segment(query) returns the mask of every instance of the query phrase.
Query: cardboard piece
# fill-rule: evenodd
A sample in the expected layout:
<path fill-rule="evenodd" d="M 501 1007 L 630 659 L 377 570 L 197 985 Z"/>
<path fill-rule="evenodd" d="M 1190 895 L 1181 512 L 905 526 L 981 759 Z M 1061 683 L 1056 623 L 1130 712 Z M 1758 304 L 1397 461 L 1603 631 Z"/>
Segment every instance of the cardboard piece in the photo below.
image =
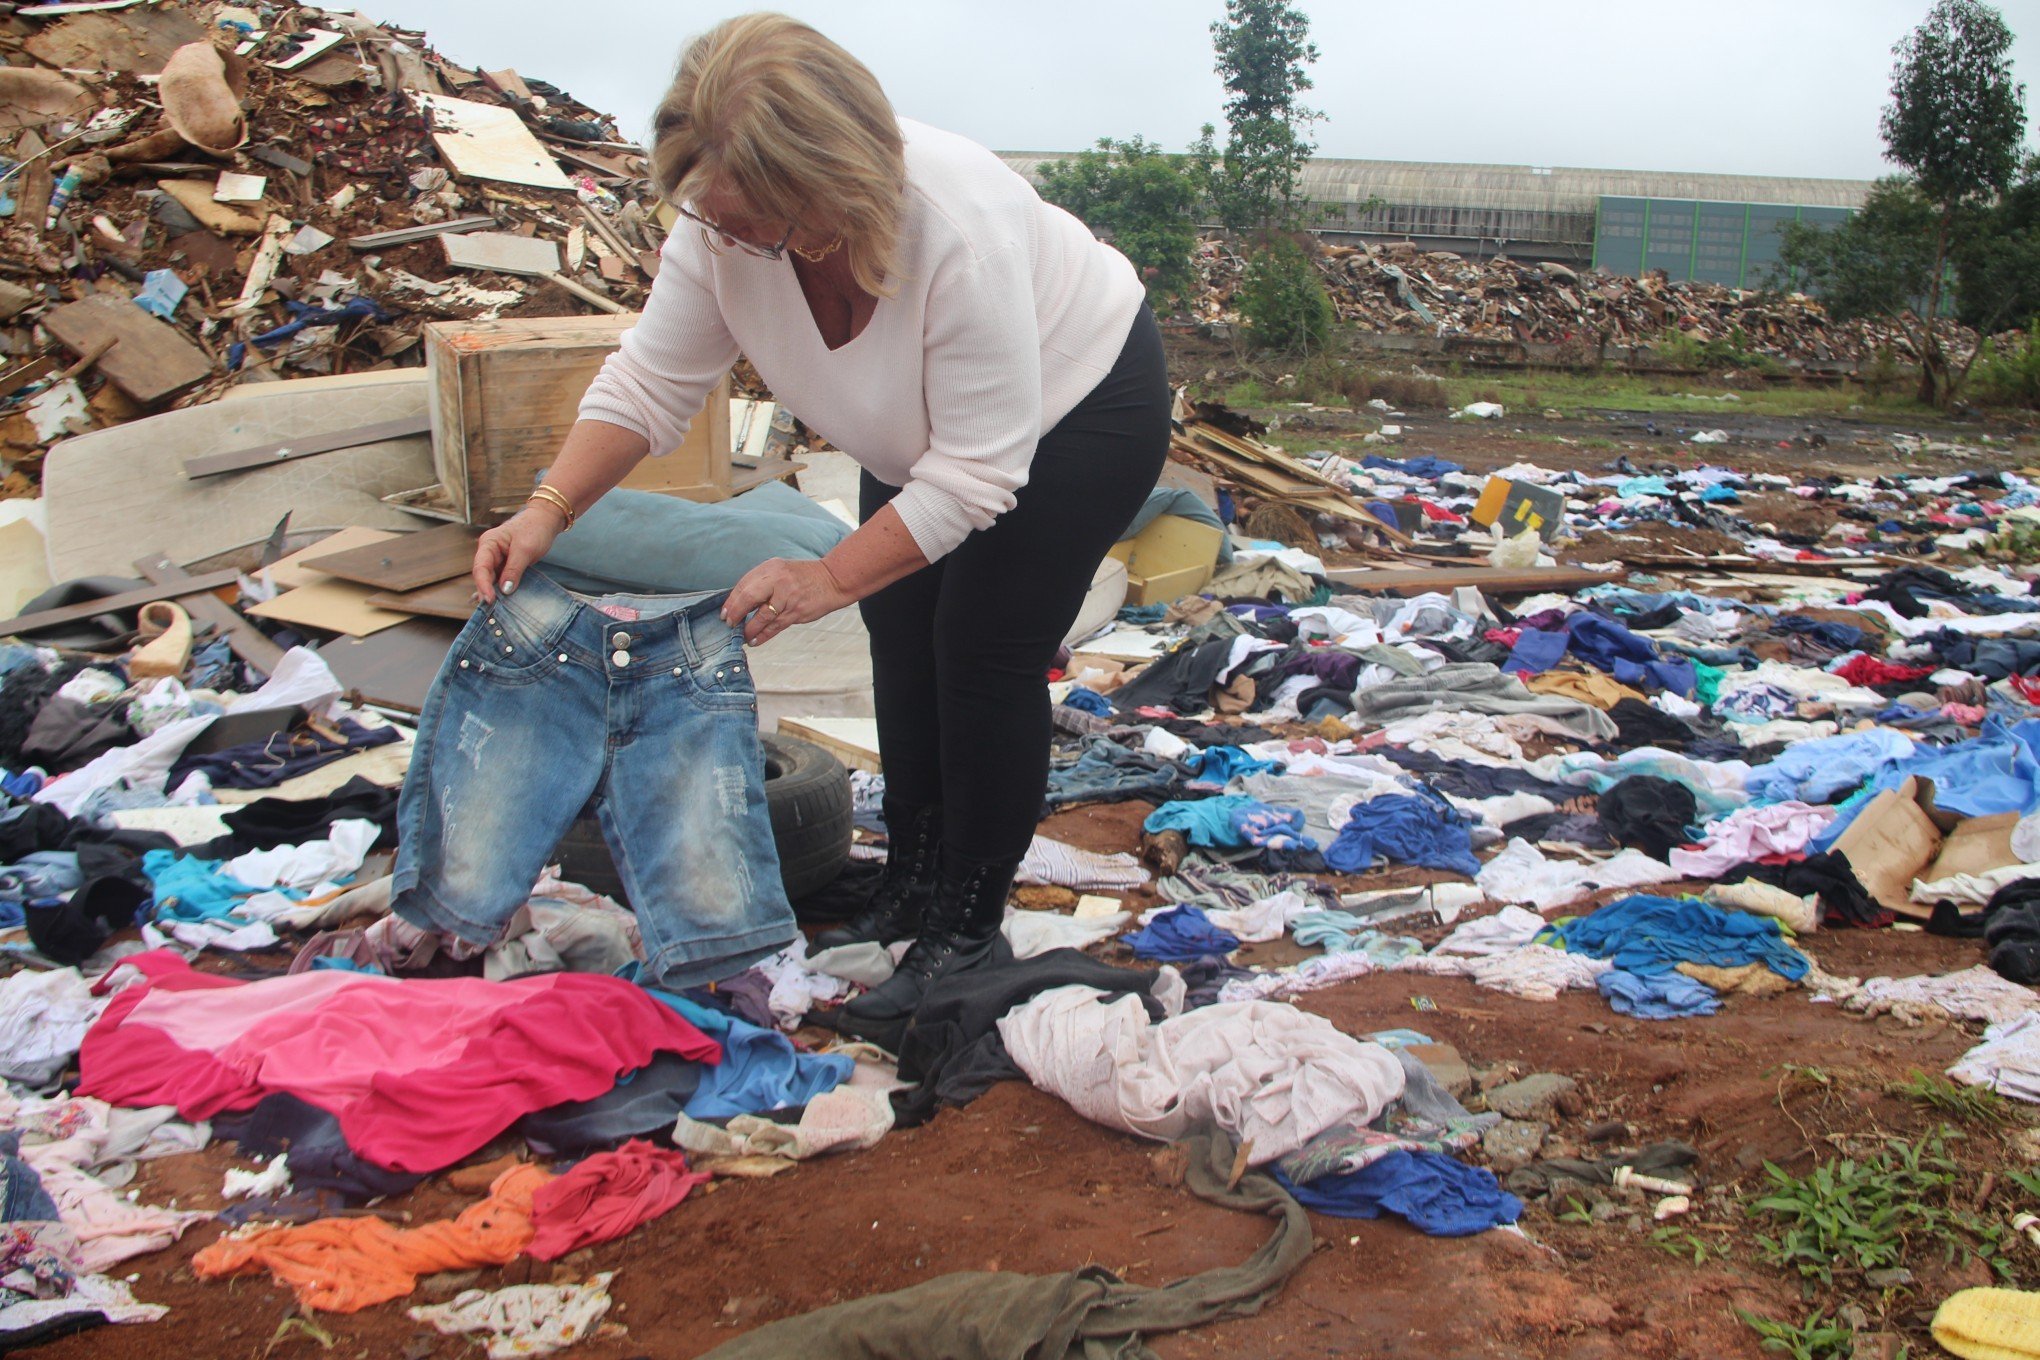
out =
<path fill-rule="evenodd" d="M 464 176 L 551 189 L 572 189 L 572 183 L 514 109 L 413 91 L 411 96 L 432 124 L 434 142 L 455 172 Z"/>
<path fill-rule="evenodd" d="M 40 529 L 25 517 L 0 526 L 0 610 L 10 617 L 18 613 L 22 605 L 48 589 L 53 583 L 47 565 L 45 540 Z"/>
<path fill-rule="evenodd" d="M 267 176 L 230 171 L 221 171 L 213 191 L 213 200 L 222 203 L 259 202 L 263 197 L 267 183 Z"/>
<path fill-rule="evenodd" d="M 199 180 L 181 179 L 157 180 L 157 187 L 208 230 L 231 234 L 253 235 L 262 232 L 264 217 L 237 209 L 215 199 L 213 186 Z"/>
<path fill-rule="evenodd" d="M 1197 591 L 1211 578 L 1224 537 L 1224 530 L 1179 516 L 1161 515 L 1132 539 L 1115 545 L 1107 555 L 1127 565 L 1127 605 L 1165 604 Z"/>
<path fill-rule="evenodd" d="M 1528 530 L 1536 532 L 1541 540 L 1547 539 L 1564 524 L 1565 497 L 1555 489 L 1491 476 L 1470 515 L 1474 521 L 1487 527 L 1501 522 L 1505 536 L 1514 537 Z"/>
<path fill-rule="evenodd" d="M 411 620 L 411 615 L 380 608 L 367 603 L 373 589 L 330 578 L 286 591 L 269 601 L 253 605 L 245 611 L 248 615 L 360 638 Z"/>
<path fill-rule="evenodd" d="M 810 742 L 826 749 L 848 768 L 877 773 L 881 771 L 876 718 L 808 716 L 799 718 L 781 717 L 777 730 L 783 735 Z"/>
<path fill-rule="evenodd" d="M 2020 818 L 2018 813 L 1966 818 L 1936 807 L 1933 781 L 1912 775 L 1896 788 L 1879 793 L 1862 810 L 1832 848 L 1847 860 L 1870 896 L 1881 905 L 1905 917 L 1920 920 L 1931 918 L 1931 907 L 1911 900 L 1911 887 L 1915 880 L 1931 881 L 1960 873 L 1980 873 L 2022 862 L 2010 847 L 2010 835 Z"/>

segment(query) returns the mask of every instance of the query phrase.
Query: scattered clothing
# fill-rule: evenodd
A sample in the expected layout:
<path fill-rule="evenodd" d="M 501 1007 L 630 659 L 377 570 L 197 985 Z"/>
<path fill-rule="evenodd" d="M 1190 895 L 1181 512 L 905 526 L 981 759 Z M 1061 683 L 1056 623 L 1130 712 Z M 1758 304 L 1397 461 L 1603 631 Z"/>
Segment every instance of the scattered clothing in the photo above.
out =
<path fill-rule="evenodd" d="M 707 1174 L 689 1172 L 684 1155 L 634 1138 L 615 1151 L 596 1153 L 537 1189 L 532 1200 L 532 1237 L 527 1249 L 538 1260 L 555 1260 L 581 1248 L 616 1239 L 673 1209 L 691 1190 L 711 1179 Z"/>
<path fill-rule="evenodd" d="M 1278 1169 L 1274 1175 L 1306 1209 L 1336 1217 L 1370 1219 L 1391 1211 L 1427 1235 L 1466 1236 L 1516 1222 L 1524 1206 L 1518 1198 L 1502 1189 L 1491 1170 L 1466 1165 L 1441 1153 L 1396 1150 L 1357 1170 L 1322 1176 L 1305 1185 L 1294 1184 Z"/>

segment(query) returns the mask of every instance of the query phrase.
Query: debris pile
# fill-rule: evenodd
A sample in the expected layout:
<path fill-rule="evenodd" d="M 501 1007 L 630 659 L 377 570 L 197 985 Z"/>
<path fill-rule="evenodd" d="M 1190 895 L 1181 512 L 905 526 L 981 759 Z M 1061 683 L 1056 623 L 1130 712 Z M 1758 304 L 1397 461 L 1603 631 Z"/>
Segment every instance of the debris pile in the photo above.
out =
<path fill-rule="evenodd" d="M 290 6 L 131 2 L 124 5 L 24 5 L 0 22 L 0 362 L 0 450 L 10 466 L 4 492 L 32 495 L 41 454 L 53 440 L 157 410 L 208 401 L 238 382 L 420 364 L 419 327 L 433 320 L 623 312 L 642 306 L 663 232 L 642 151 L 620 136 L 612 120 L 541 80 L 461 67 L 432 52 L 420 34 L 373 23 L 355 14 Z"/>
<path fill-rule="evenodd" d="M 1879 320 L 1835 321 L 1815 298 L 1704 282 L 1668 280 L 1661 271 L 1642 278 L 1495 257 L 1475 261 L 1449 251 L 1421 252 L 1412 242 L 1320 246 L 1315 262 L 1340 317 L 1375 332 L 1419 334 L 1461 342 L 1485 342 L 1512 348 L 1533 343 L 1582 346 L 1590 349 L 1648 344 L 1679 332 L 1699 342 L 1723 341 L 1747 352 L 1789 362 L 1860 363 L 1887 349 L 1901 362 L 1917 360 L 1914 341 L 1898 323 Z M 1233 322 L 1246 263 L 1234 243 L 1208 238 L 1196 254 L 1201 286 L 1190 310 L 1206 322 Z M 1976 334 L 1950 320 L 1941 323 L 1942 342 L 1958 361 L 1976 348 Z"/>

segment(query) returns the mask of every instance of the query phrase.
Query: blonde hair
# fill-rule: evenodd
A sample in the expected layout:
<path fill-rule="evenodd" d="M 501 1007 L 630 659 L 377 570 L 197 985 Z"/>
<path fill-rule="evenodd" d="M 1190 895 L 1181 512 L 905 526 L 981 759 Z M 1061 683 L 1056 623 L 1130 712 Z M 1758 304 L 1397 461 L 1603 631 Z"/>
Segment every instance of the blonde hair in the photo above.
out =
<path fill-rule="evenodd" d="M 666 198 L 696 203 L 715 190 L 737 195 L 756 216 L 811 225 L 818 214 L 841 231 L 849 267 L 858 285 L 875 296 L 890 293 L 897 260 L 905 178 L 904 147 L 894 112 L 876 78 L 862 63 L 811 27 L 782 14 L 761 12 L 729 19 L 690 42 L 679 61 L 673 82 L 656 111 L 650 157 L 653 180 Z"/>

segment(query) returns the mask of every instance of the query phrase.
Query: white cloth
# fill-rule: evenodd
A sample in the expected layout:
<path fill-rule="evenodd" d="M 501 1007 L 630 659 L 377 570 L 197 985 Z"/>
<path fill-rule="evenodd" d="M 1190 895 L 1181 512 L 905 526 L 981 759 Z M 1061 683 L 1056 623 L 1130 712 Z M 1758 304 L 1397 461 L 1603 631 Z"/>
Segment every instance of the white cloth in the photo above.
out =
<path fill-rule="evenodd" d="M 1703 900 L 1716 907 L 1772 917 L 1800 935 L 1818 929 L 1820 909 L 1815 897 L 1797 895 L 1776 886 L 1751 879 L 1735 884 L 1712 884 L 1704 891 Z"/>
<path fill-rule="evenodd" d="M 1601 862 L 1577 863 L 1550 860 L 1534 845 L 1517 837 L 1483 866 L 1476 878 L 1477 885 L 1493 900 L 1528 904 L 1545 913 L 1578 902 L 1605 888 L 1646 886 L 1678 879 L 1682 875 L 1639 850 L 1629 848 Z"/>
<path fill-rule="evenodd" d="M 1975 874 L 1958 874 L 1929 882 L 1915 878 L 1910 889 L 1910 900 L 1927 906 L 1944 899 L 1961 905 L 1985 905 L 2001 889 L 2008 884 L 2040 876 L 2040 864 L 2026 863 L 2006 866 Z"/>
<path fill-rule="evenodd" d="M 1947 1070 L 1950 1078 L 2029 1102 L 2040 1102 L 2040 1011 L 2028 1011 L 2012 1019 L 1989 1026 L 1979 1044 L 1969 1050 Z"/>
<path fill-rule="evenodd" d="M 209 1213 L 153 1207 L 125 1198 L 81 1166 L 91 1155 L 82 1144 L 67 1141 L 22 1148 L 22 1157 L 35 1171 L 58 1208 L 61 1221 L 74 1232 L 79 1244 L 78 1261 L 83 1270 L 99 1274 L 130 1258 L 162 1250 L 173 1244 L 190 1225 L 213 1217 Z"/>
<path fill-rule="evenodd" d="M 136 1302 L 126 1281 L 88 1273 L 77 1278 L 71 1291 L 62 1298 L 28 1299 L 0 1308 L 0 1334 L 19 1331 L 60 1319 L 98 1314 L 111 1323 L 153 1322 L 169 1313 L 168 1306 Z"/>
<path fill-rule="evenodd" d="M 1939 976 L 1879 977 L 1866 980 L 1847 1001 L 1847 1007 L 1873 1015 L 1889 1012 L 1905 1018 L 1922 1019 L 1922 1013 L 1941 1012 L 1953 1018 L 1984 1021 L 1994 1024 L 2007 1022 L 2040 1008 L 2040 993 L 2004 979 L 1983 964 L 1956 972 Z"/>
<path fill-rule="evenodd" d="M 705 395 L 742 351 L 778 399 L 836 448 L 845 450 L 880 482 L 904 488 L 891 503 L 925 556 L 934 561 L 1013 506 L 1039 440 L 1112 370 L 1145 293 L 1129 262 L 1070 214 L 1043 202 L 1030 184 L 986 149 L 961 137 L 902 119 L 907 179 L 894 295 L 880 299 L 865 330 L 838 351 L 825 348 L 789 262 L 764 260 L 740 249 L 711 251 L 702 229 L 684 220 L 667 236 L 658 276 L 640 319 L 588 388 L 578 414 L 633 430 L 661 454 L 678 446 Z"/>
<path fill-rule="evenodd" d="M 1289 1155 L 1335 1123 L 1368 1124 L 1402 1093 L 1405 1075 L 1399 1062 L 1382 1046 L 1350 1037 L 1324 1019 L 1285 1005 L 1255 1002 L 1209 1006 L 1154 1024 L 1140 997 L 1131 995 L 1108 1000 L 1096 989 L 1072 986 L 1049 990 L 1010 1012 L 997 1023 L 1009 1055 L 1036 1086 L 1067 1101 L 1081 1115 L 1118 1130 L 1169 1142 L 1201 1124 L 1213 1123 L 1250 1148 L 1249 1161 L 1258 1165 Z"/>
<path fill-rule="evenodd" d="M 1599 975 L 1613 967 L 1611 961 L 1574 954 L 1542 944 L 1526 944 L 1512 951 L 1487 957 L 1430 954 L 1411 957 L 1392 965 L 1395 971 L 1466 977 L 1481 986 L 1528 1000 L 1550 1001 L 1565 989 L 1595 989 Z"/>
<path fill-rule="evenodd" d="M 1145 886 L 1149 880 L 1148 872 L 1133 855 L 1125 853 L 1104 854 L 1085 850 L 1036 834 L 1017 872 L 1017 881 L 1023 884 L 1058 886 L 1081 890 L 1102 889 L 1129 890 Z"/>
<path fill-rule="evenodd" d="M 1117 912 L 1101 917 L 1079 918 L 1052 911 L 1009 908 L 1001 929 L 1017 959 L 1031 958 L 1058 948 L 1082 949 L 1116 935 L 1132 918 L 1131 912 Z"/>
<path fill-rule="evenodd" d="M 754 967 L 772 983 L 768 1004 L 779 1027 L 788 1031 L 797 1029 L 808 1011 L 844 999 L 849 986 L 841 980 L 812 970 L 807 966 L 806 939 L 799 936 L 790 946 Z"/>
<path fill-rule="evenodd" d="M 1511 904 L 1493 915 L 1465 922 L 1459 925 L 1429 952 L 1434 956 L 1488 957 L 1514 951 L 1531 942 L 1548 924 L 1539 914 Z"/>
<path fill-rule="evenodd" d="M 86 801 L 100 790 L 121 785 L 161 793 L 169 770 L 186 747 L 215 721 L 210 716 L 173 722 L 135 743 L 110 750 L 72 772 L 52 781 L 32 796 L 34 801 L 51 804 L 68 817 L 75 817 Z"/>
<path fill-rule="evenodd" d="M 298 646 L 286 653 L 266 682 L 254 692 L 233 697 L 226 704 L 229 714 L 302 707 L 321 717 L 328 717 L 344 688 L 324 660 L 310 648 Z M 382 725 L 381 719 L 365 718 L 361 721 L 370 726 Z"/>
<path fill-rule="evenodd" d="M 789 1125 L 751 1114 L 733 1116 L 724 1127 L 700 1122 L 681 1114 L 672 1133 L 675 1144 L 687 1152 L 704 1156 L 774 1156 L 803 1161 L 823 1154 L 874 1147 L 893 1126 L 895 1117 L 887 1086 L 842 1084 L 808 1101 L 797 1123 Z"/>
<path fill-rule="evenodd" d="M 490 1360 L 515 1360 L 519 1357 L 547 1355 L 579 1342 L 599 1325 L 612 1304 L 607 1288 L 615 1272 L 601 1272 L 580 1285 L 515 1285 L 492 1291 L 470 1289 L 444 1304 L 413 1306 L 406 1311 L 410 1319 L 430 1325 L 444 1336 L 480 1332 L 488 1334 L 486 1353 Z"/>
<path fill-rule="evenodd" d="M 89 983 L 75 967 L 44 972 L 22 971 L 0 980 L 0 1078 L 37 1086 L 53 1080 L 77 1052 L 84 1035 L 111 999 L 92 997 Z"/>
<path fill-rule="evenodd" d="M 327 839 L 249 852 L 225 862 L 222 872 L 249 887 L 264 889 L 284 887 L 306 888 L 326 880 L 344 879 L 360 868 L 381 830 L 375 822 L 363 819 L 341 819 L 331 824 Z"/>
<path fill-rule="evenodd" d="M 1239 1003 L 1257 1000 L 1281 1000 L 1325 988 L 1376 971 L 1375 963 L 1362 950 L 1313 956 L 1291 969 L 1229 980 L 1220 988 L 1220 1003 Z"/>
<path fill-rule="evenodd" d="M 1298 915 L 1323 909 L 1323 904 L 1294 889 L 1289 889 L 1244 908 L 1234 909 L 1206 909 L 1206 915 L 1211 924 L 1236 936 L 1244 943 L 1264 943 L 1283 938 Z"/>

